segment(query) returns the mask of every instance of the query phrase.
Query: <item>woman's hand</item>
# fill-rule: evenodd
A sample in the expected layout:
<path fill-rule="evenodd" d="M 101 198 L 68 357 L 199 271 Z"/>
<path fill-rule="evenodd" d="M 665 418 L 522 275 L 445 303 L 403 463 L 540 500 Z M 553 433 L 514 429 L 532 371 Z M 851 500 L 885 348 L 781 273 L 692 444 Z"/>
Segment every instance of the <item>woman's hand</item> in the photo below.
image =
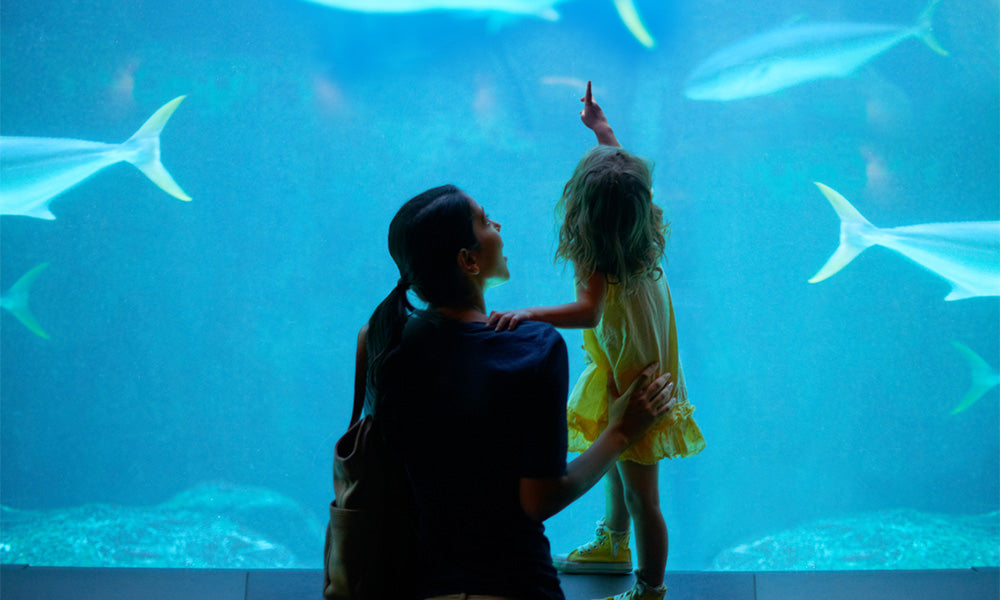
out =
<path fill-rule="evenodd" d="M 534 316 L 530 310 L 526 309 L 517 309 L 519 310 L 499 311 L 492 311 L 488 317 L 487 326 L 495 327 L 495 331 L 513 330 L 517 328 L 521 321 L 533 320 Z"/>
<path fill-rule="evenodd" d="M 635 379 L 623 395 L 609 402 L 609 427 L 618 427 L 630 444 L 638 440 L 652 424 L 674 407 L 677 398 L 673 395 L 674 385 L 670 380 L 670 373 L 665 373 L 650 381 L 658 366 L 654 363 L 646 367 Z"/>
<path fill-rule="evenodd" d="M 673 397 L 673 385 L 669 380 L 670 374 L 664 374 L 649 383 L 658 365 L 654 364 L 649 366 L 640 373 L 622 396 L 610 402 L 609 411 L 609 425 L 597 438 L 586 451 L 569 463 L 566 474 L 561 477 L 539 478 L 521 477 L 519 485 L 519 495 L 522 509 L 529 518 L 541 522 L 555 514 L 585 493 L 611 468 L 624 450 L 642 436 L 650 425 L 672 408 L 676 401 Z"/>
<path fill-rule="evenodd" d="M 580 100 L 584 103 L 584 107 L 581 111 L 580 116 L 582 121 L 587 127 L 595 132 L 599 144 L 616 146 L 620 146 L 600 106 L 594 101 L 590 81 L 588 81 L 585 96 Z"/>

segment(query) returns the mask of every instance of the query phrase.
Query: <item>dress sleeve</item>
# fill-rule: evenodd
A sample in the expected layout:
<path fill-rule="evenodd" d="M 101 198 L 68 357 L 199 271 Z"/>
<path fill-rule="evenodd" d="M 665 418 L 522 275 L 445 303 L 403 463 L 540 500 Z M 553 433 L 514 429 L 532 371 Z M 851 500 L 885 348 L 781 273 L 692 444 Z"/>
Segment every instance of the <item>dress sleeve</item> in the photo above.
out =
<path fill-rule="evenodd" d="M 548 344 L 543 346 L 549 350 L 540 360 L 535 376 L 530 379 L 532 389 L 526 390 L 521 437 L 519 473 L 521 477 L 539 478 L 560 477 L 566 473 L 567 441 L 568 434 L 566 412 L 566 405 L 568 386 L 568 360 L 565 342 L 559 333 L 550 328 Z"/>

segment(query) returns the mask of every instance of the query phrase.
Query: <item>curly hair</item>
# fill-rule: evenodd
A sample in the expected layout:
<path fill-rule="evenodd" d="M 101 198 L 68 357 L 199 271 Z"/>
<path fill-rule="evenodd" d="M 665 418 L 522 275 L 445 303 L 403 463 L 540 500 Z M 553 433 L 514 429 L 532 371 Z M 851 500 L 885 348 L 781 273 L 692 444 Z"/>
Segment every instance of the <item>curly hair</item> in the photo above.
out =
<path fill-rule="evenodd" d="M 616 146 L 598 145 L 583 156 L 566 185 L 555 211 L 562 222 L 555 259 L 566 259 L 573 263 L 578 281 L 585 281 L 596 271 L 606 275 L 610 283 L 618 284 L 625 293 L 632 291 L 639 280 L 646 277 L 657 278 L 663 274 L 660 263 L 664 253 L 669 224 L 663 222 L 663 210 L 652 202 L 652 164 Z"/>

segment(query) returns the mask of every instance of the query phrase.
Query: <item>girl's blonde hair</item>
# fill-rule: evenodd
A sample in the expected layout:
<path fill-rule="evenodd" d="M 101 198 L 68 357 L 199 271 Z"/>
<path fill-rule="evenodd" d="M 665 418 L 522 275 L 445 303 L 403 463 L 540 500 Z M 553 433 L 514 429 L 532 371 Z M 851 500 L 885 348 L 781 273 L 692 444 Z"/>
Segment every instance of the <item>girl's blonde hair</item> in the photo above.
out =
<path fill-rule="evenodd" d="M 585 281 L 596 271 L 606 275 L 610 283 L 618 284 L 627 294 L 641 278 L 662 276 L 660 262 L 664 252 L 668 227 L 663 221 L 663 210 L 652 202 L 652 164 L 616 146 L 599 145 L 584 155 L 564 189 L 556 210 L 562 221 L 556 257 L 569 260 L 574 264 L 577 281 Z"/>

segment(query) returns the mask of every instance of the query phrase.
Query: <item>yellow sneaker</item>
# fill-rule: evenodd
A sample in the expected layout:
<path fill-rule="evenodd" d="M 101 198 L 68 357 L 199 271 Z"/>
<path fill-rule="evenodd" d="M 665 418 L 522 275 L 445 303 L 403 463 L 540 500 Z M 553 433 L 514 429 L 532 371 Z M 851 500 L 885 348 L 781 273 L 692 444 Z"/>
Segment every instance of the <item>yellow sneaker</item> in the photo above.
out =
<path fill-rule="evenodd" d="M 620 532 L 611 530 L 606 527 L 603 519 L 597 523 L 596 539 L 575 549 L 567 555 L 561 555 L 554 557 L 553 561 L 556 569 L 561 572 L 568 573 L 609 574 L 629 574 L 632 570 L 631 553 L 629 547 L 629 531 Z"/>
<path fill-rule="evenodd" d="M 608 597 L 602 600 L 663 600 L 667 589 L 666 585 L 661 585 L 657 587 L 650 586 L 640 579 L 637 578 L 635 583 L 631 589 L 627 591 L 612 597 Z"/>

